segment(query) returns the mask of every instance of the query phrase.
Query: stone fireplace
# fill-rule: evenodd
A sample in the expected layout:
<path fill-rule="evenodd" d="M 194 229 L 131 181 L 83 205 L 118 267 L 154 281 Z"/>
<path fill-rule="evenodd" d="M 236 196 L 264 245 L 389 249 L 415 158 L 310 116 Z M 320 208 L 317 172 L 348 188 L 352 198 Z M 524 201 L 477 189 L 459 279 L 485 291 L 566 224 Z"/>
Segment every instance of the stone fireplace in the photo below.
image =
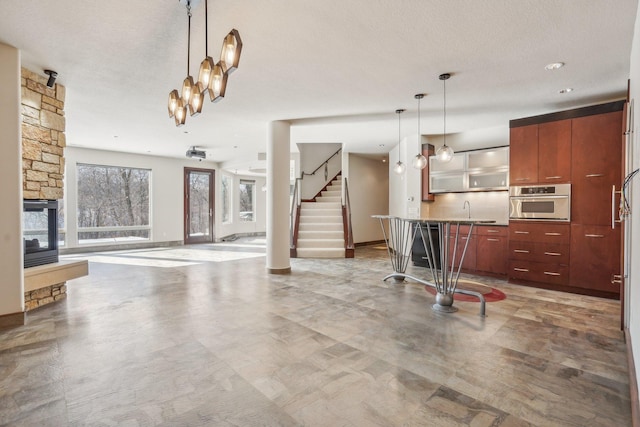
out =
<path fill-rule="evenodd" d="M 25 199 L 23 202 L 23 236 L 24 268 L 26 268 L 58 262 L 58 226 L 57 222 L 58 200 L 29 200 Z"/>

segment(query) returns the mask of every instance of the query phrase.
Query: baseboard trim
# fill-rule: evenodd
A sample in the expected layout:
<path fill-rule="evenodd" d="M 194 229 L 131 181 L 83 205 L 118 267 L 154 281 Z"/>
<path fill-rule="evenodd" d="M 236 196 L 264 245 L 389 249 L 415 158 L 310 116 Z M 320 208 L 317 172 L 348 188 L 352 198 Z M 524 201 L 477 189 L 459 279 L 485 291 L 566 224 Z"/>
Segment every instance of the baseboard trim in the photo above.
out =
<path fill-rule="evenodd" d="M 638 388 L 635 365 L 633 354 L 631 337 L 628 328 L 625 328 L 624 331 L 626 344 L 628 368 L 629 376 L 630 398 L 632 422 L 632 426 L 636 427 L 640 426 L 640 419 L 638 418 L 640 414 L 640 409 L 638 395 Z"/>
<path fill-rule="evenodd" d="M 355 247 L 359 247 L 366 246 L 374 245 L 385 244 L 385 240 L 375 240 L 377 241 L 372 241 L 355 243 Z"/>
<path fill-rule="evenodd" d="M 19 312 L 15 313 L 0 315 L 0 329 L 10 328 L 20 326 L 26 325 L 26 312 Z"/>
<path fill-rule="evenodd" d="M 288 268 L 281 268 L 277 269 L 273 268 L 267 268 L 267 270 L 268 274 L 281 275 L 291 274 L 291 267 L 286 267 Z"/>
<path fill-rule="evenodd" d="M 59 251 L 60 255 L 69 255 L 96 252 L 136 249 L 143 249 L 163 247 L 171 247 L 184 245 L 183 241 L 165 241 L 161 242 L 151 242 L 131 243 L 109 244 L 98 246 L 82 246 L 71 248 L 60 248 Z"/>

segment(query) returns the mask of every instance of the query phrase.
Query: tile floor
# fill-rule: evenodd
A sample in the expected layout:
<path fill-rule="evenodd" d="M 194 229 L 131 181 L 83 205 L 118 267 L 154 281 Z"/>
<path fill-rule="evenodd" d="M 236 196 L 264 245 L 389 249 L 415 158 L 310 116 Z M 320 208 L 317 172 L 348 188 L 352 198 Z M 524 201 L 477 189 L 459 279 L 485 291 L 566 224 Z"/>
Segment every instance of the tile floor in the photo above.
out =
<path fill-rule="evenodd" d="M 431 310 L 434 297 L 416 283 L 381 282 L 391 268 L 385 251 L 375 247 L 358 248 L 355 259 L 322 260 L 292 259 L 292 275 L 266 275 L 263 240 L 247 239 L 226 244 L 89 254 L 90 276 L 69 282 L 68 299 L 29 313 L 27 326 L 0 331 L 0 426 L 439 426 L 627 426 L 631 424 L 625 344 L 619 326 L 619 302 L 512 285 L 499 280 L 478 279 L 507 293 L 507 300 L 487 304 L 488 317 L 480 319 L 476 302 L 456 302 L 459 312 L 445 315 Z M 411 268 L 413 275 L 425 275 L 423 268 Z"/>

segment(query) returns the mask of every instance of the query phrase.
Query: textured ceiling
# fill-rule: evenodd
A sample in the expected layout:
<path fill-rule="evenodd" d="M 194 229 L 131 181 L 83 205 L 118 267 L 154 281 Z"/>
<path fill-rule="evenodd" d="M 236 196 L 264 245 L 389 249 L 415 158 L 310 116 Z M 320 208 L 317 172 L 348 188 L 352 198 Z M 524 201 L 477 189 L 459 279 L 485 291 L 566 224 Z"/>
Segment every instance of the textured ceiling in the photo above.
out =
<path fill-rule="evenodd" d="M 447 131 L 456 132 L 507 125 L 507 120 L 621 98 L 625 95 L 637 0 L 610 0 L 446 1 L 430 0 L 209 0 L 209 55 L 218 57 L 223 37 L 232 27 L 239 30 L 244 44 L 239 69 L 230 75 L 226 98 L 215 105 L 207 102 L 200 117 L 188 117 L 186 126 L 176 129 L 166 110 L 168 92 L 179 87 L 186 74 L 187 19 L 184 4 L 174 0 L 49 1 L 29 0 L 16 1 L 0 0 L 0 41 L 21 49 L 23 65 L 37 72 L 49 67 L 59 73 L 58 81 L 67 87 L 67 138 L 69 145 L 179 157 L 192 145 L 205 148 L 209 158 L 231 168 L 246 169 L 260 167 L 256 153 L 266 151 L 268 121 L 289 119 L 292 123 L 292 147 L 301 142 L 343 142 L 349 151 L 369 154 L 386 153 L 397 144 L 397 108 L 407 108 L 402 133 L 415 134 L 416 102 L 413 95 L 423 91 L 421 128 L 424 135 L 442 133 L 442 84 L 437 75 L 447 71 L 454 75 L 447 83 Z M 204 1 L 193 2 L 191 74 L 197 77 L 197 68 L 204 55 Z M 557 61 L 566 62 L 565 68 L 552 72 L 544 70 L 545 64 Z M 575 89 L 567 95 L 557 92 L 567 86 Z"/>

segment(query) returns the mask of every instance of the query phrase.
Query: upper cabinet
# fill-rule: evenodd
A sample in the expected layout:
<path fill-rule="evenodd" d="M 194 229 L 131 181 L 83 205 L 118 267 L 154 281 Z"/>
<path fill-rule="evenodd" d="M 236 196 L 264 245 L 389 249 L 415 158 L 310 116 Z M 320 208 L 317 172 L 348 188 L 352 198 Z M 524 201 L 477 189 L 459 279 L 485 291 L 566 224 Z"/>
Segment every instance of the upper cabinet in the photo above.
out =
<path fill-rule="evenodd" d="M 455 153 L 451 161 L 446 163 L 439 162 L 434 155 L 429 157 L 430 193 L 437 193 L 479 191 L 508 190 L 509 158 L 509 147 L 492 148 Z"/>
<path fill-rule="evenodd" d="M 521 185 L 555 183 L 566 183 L 571 181 L 571 120 L 561 120 L 557 121 L 510 128 L 510 182 L 514 185 Z"/>

